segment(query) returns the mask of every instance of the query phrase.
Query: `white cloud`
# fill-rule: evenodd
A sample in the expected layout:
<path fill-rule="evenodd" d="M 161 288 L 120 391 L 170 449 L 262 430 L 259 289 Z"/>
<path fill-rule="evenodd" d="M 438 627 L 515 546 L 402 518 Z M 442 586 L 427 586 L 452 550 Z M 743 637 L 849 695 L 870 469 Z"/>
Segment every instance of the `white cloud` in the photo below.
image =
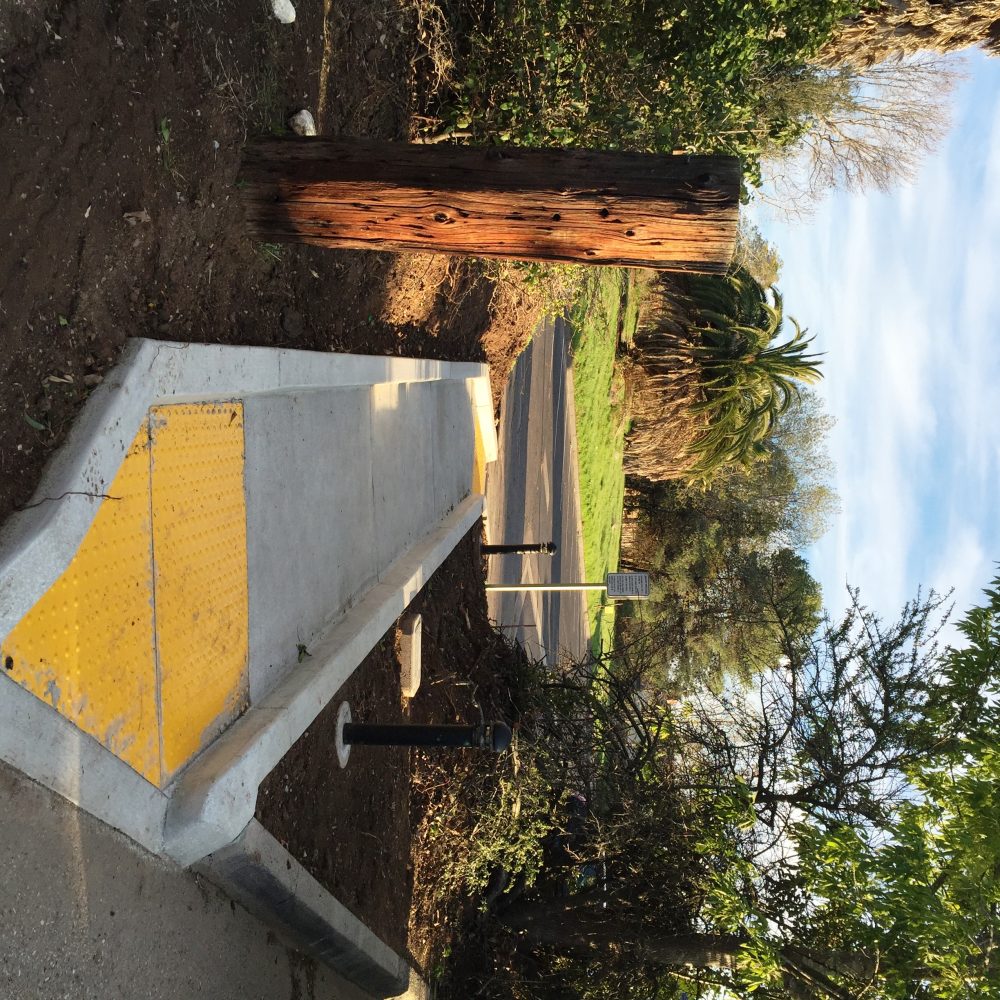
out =
<path fill-rule="evenodd" d="M 962 523 L 952 525 L 947 533 L 941 556 L 930 573 L 929 586 L 942 595 L 953 589 L 954 612 L 948 626 L 940 636 L 940 643 L 959 645 L 961 638 L 955 626 L 968 610 L 982 603 L 982 590 L 990 581 L 995 574 L 991 558 L 984 549 L 979 531 L 973 524 Z"/>
<path fill-rule="evenodd" d="M 834 196 L 822 205 L 811 225 L 770 227 L 786 263 L 783 285 L 788 310 L 818 334 L 817 347 L 827 352 L 824 398 L 838 422 L 829 440 L 843 511 L 833 531 L 810 554 L 832 611 L 843 607 L 843 583 L 860 584 L 867 602 L 886 615 L 894 615 L 922 581 L 940 590 L 955 586 L 960 611 L 977 602 L 977 591 L 990 577 L 990 560 L 1000 558 L 1000 520 L 995 513 L 1000 490 L 1000 163 L 1000 67 L 985 59 L 973 61 L 974 80 L 959 92 L 958 131 L 927 164 L 914 184 L 890 196 Z"/>
<path fill-rule="evenodd" d="M 968 595 L 969 602 L 959 605 L 964 609 L 976 600 L 975 592 L 988 582 L 991 562 L 983 547 L 978 527 L 969 523 L 955 523 L 950 526 L 946 536 L 946 541 L 930 575 L 929 585 L 939 591 L 946 591 L 954 587 L 956 591 Z"/>
<path fill-rule="evenodd" d="M 1000 383 L 1000 353 L 996 347 L 1000 334 L 1000 294 L 998 290 L 998 234 L 1000 230 L 1000 106 L 999 102 L 993 116 L 987 148 L 982 192 L 973 202 L 968 228 L 960 296 L 951 337 L 952 349 L 947 357 L 953 385 L 960 388 L 950 399 L 956 427 L 956 444 L 962 449 L 970 477 L 980 492 L 996 488 L 997 387 Z"/>

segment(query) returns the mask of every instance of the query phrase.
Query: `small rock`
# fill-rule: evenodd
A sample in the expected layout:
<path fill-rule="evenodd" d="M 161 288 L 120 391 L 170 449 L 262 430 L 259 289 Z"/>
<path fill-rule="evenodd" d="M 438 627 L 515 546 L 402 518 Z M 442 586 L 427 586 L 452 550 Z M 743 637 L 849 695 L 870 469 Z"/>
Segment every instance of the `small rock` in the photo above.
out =
<path fill-rule="evenodd" d="M 82 381 L 85 386 L 92 387 L 100 384 L 103 380 L 103 375 L 96 373 L 84 375 Z"/>
<path fill-rule="evenodd" d="M 296 135 L 303 136 L 317 136 L 317 131 L 315 121 L 311 113 L 307 110 L 300 110 L 287 121 L 290 128 Z"/>
<path fill-rule="evenodd" d="M 295 22 L 296 13 L 293 4 L 288 0 L 271 0 L 272 11 L 275 18 L 280 22 L 285 24 L 289 24 Z"/>

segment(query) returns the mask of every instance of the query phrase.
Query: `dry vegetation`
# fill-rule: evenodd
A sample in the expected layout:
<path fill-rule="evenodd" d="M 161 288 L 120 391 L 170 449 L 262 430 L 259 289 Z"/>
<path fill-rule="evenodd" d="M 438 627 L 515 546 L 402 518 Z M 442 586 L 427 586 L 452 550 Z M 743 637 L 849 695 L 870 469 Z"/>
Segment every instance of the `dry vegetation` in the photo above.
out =
<path fill-rule="evenodd" d="M 848 64 L 863 67 L 928 52 L 946 53 L 980 45 L 993 55 L 1000 53 L 1000 1 L 992 0 L 907 0 L 901 3 L 887 4 L 846 23 L 822 49 L 817 61 L 830 67 Z"/>
<path fill-rule="evenodd" d="M 791 106 L 808 106 L 810 126 L 795 145 L 772 151 L 763 163 L 771 188 L 760 197 L 785 217 L 808 215 L 825 193 L 837 189 L 852 191 L 886 191 L 914 178 L 925 157 L 940 147 L 950 127 L 951 107 L 948 98 L 963 75 L 960 63 L 940 56 L 924 54 L 903 60 L 886 62 L 863 69 L 849 66 L 830 69 L 812 68 L 782 97 Z"/>
<path fill-rule="evenodd" d="M 633 422 L 625 455 L 626 474 L 658 480 L 682 478 L 698 459 L 688 448 L 702 432 L 707 418 L 693 409 L 703 399 L 700 368 L 691 352 L 695 339 L 690 330 L 694 323 L 693 314 L 675 281 L 663 278 L 646 300 L 635 340 L 635 355 L 626 363 L 625 370 L 630 393 L 630 414 Z"/>

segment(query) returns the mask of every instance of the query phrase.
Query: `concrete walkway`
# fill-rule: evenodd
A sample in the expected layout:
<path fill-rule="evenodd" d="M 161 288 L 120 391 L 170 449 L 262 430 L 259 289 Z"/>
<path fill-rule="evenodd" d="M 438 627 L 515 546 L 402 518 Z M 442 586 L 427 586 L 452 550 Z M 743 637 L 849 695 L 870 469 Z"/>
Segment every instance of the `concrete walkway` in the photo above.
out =
<path fill-rule="evenodd" d="M 137 341 L 92 397 L 47 471 L 34 502 L 7 521 L 0 544 L 0 757 L 153 851 L 188 865 L 230 843 L 252 817 L 257 786 L 391 624 L 479 514 L 485 469 L 495 438 L 485 366 L 419 360 Z"/>
<path fill-rule="evenodd" d="M 475 433 L 469 387 L 461 378 L 418 382 L 278 388 L 252 394 L 232 387 L 233 399 L 152 404 L 125 446 L 124 458 L 109 484 L 102 484 L 89 526 L 75 551 L 64 546 L 54 579 L 0 641 L 6 680 L 16 682 L 99 742 L 155 787 L 165 788 L 185 766 L 251 706 L 259 704 L 300 662 L 322 631 L 385 577 L 395 560 L 434 529 L 469 493 L 474 475 Z M 0 563 L 0 583 L 13 593 L 18 580 Z"/>
<path fill-rule="evenodd" d="M 302 955 L 205 880 L 153 857 L 57 796 L 0 763 L 0 957 L 0 996 L 7 1000 L 297 1000 L 368 1000 L 368 995 Z"/>
<path fill-rule="evenodd" d="M 525 541 L 555 541 L 559 547 L 555 557 L 536 554 L 490 556 L 489 577 L 490 583 L 583 581 L 584 571 L 572 375 L 568 354 L 572 330 L 563 319 L 546 319 L 538 326 L 527 349 L 520 356 L 506 385 L 501 406 L 499 459 L 489 470 L 486 492 L 488 541 L 492 542 Z M 509 630 L 532 657 L 554 664 L 563 656 L 578 657 L 587 653 L 589 638 L 585 595 L 577 593 L 492 593 L 489 599 L 490 617 Z"/>
<path fill-rule="evenodd" d="M 486 366 L 423 360 L 137 341 L 86 404 L 63 448 L 53 457 L 33 502 L 6 523 L 0 541 L 0 760 L 81 808 L 68 810 L 36 786 L 10 792 L 0 904 L 22 937 L 5 966 L 37 983 L 26 955 L 70 953 L 73 967 L 99 961 L 100 942 L 127 924 L 125 949 L 133 963 L 108 976 L 123 996 L 160 996 L 144 989 L 142 942 L 157 946 L 159 911 L 130 905 L 152 881 L 177 929 L 174 960 L 188 992 L 166 991 L 162 996 L 260 996 L 255 977 L 233 972 L 243 991 L 198 990 L 185 969 L 184 952 L 224 954 L 223 969 L 239 964 L 240 949 L 226 950 L 226 931 L 186 929 L 182 917 L 199 883 L 180 870 L 194 866 L 295 939 L 300 947 L 374 994 L 398 995 L 412 971 L 253 820 L 258 788 L 482 514 L 486 469 L 497 450 Z M 84 811 L 174 866 L 162 867 L 93 823 Z M 34 935 L 20 913 L 48 906 L 57 922 L 43 916 Z M 53 965 L 49 978 L 74 996 L 72 972 Z"/>

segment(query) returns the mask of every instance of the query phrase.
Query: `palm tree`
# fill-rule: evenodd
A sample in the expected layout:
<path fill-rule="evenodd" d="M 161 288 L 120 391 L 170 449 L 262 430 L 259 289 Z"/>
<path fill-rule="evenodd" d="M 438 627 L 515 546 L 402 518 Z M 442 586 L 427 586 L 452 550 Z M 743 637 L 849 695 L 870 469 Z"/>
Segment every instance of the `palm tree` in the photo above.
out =
<path fill-rule="evenodd" d="M 978 44 L 992 55 L 1000 54 L 1000 2 L 996 0 L 898 0 L 894 3 L 864 4 L 865 10 L 857 17 L 846 19 L 820 51 L 817 61 L 827 66 L 853 65 L 865 68 L 881 63 L 898 60 L 925 52 L 950 53 Z"/>
<path fill-rule="evenodd" d="M 728 287 L 711 289 L 705 303 L 724 307 L 702 309 L 701 322 L 694 330 L 700 336 L 691 350 L 701 370 L 700 387 L 703 399 L 693 405 L 693 411 L 707 416 L 705 430 L 689 444 L 689 451 L 698 457 L 688 474 L 694 480 L 707 481 L 716 470 L 727 464 L 751 462 L 766 453 L 764 442 L 776 420 L 799 397 L 799 383 L 814 383 L 821 378 L 819 355 L 807 353 L 813 339 L 790 317 L 796 332 L 792 338 L 778 345 L 771 342 L 780 334 L 783 324 L 783 299 L 776 289 L 770 289 L 772 301 L 768 301 L 767 292 L 744 271 L 722 279 Z M 692 289 L 696 301 L 703 278 Z"/>
<path fill-rule="evenodd" d="M 635 340 L 636 353 L 632 376 L 632 413 L 635 423 L 628 440 L 626 473 L 652 480 L 682 478 L 706 484 L 725 464 L 750 462 L 766 454 L 765 442 L 776 420 L 799 396 L 799 383 L 815 383 L 821 376 L 819 355 L 808 353 L 811 340 L 792 318 L 795 335 L 784 343 L 772 343 L 781 333 L 784 317 L 782 297 L 775 288 L 766 289 L 742 267 L 726 277 L 685 275 L 683 289 L 673 280 L 664 280 L 652 303 L 654 315 Z"/>

